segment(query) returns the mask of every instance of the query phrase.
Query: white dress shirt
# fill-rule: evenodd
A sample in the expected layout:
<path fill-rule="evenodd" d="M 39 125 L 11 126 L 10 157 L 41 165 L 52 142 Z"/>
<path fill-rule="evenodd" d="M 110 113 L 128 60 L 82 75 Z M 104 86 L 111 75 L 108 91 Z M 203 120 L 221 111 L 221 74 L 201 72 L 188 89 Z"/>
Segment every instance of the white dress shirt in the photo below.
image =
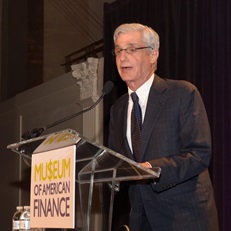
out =
<path fill-rule="evenodd" d="M 154 80 L 154 73 L 141 87 L 136 90 L 136 94 L 138 95 L 139 99 L 139 104 L 141 108 L 142 114 L 142 123 L 143 123 L 145 115 L 148 98 L 150 89 L 152 84 Z M 133 91 L 129 88 L 128 87 L 129 100 L 128 104 L 127 123 L 127 127 L 126 132 L 128 143 L 130 147 L 131 151 L 132 150 L 131 137 L 131 113 L 133 106 L 133 102 L 130 95 Z"/>

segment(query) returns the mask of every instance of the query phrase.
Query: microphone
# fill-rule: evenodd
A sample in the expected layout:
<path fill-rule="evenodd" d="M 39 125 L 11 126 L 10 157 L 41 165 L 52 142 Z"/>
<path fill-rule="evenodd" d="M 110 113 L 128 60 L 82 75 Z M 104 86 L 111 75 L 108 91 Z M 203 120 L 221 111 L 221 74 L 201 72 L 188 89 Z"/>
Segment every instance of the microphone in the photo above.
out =
<path fill-rule="evenodd" d="M 68 116 L 53 123 L 40 128 L 35 128 L 30 131 L 27 131 L 22 134 L 21 138 L 24 140 L 26 140 L 40 136 L 42 133 L 43 132 L 48 129 L 64 122 L 68 120 L 81 115 L 91 110 L 97 105 L 100 103 L 104 96 L 110 93 L 114 86 L 114 83 L 111 81 L 107 81 L 104 86 L 102 90 L 102 93 L 98 100 L 93 104 L 89 107 L 85 109 L 74 114 Z"/>

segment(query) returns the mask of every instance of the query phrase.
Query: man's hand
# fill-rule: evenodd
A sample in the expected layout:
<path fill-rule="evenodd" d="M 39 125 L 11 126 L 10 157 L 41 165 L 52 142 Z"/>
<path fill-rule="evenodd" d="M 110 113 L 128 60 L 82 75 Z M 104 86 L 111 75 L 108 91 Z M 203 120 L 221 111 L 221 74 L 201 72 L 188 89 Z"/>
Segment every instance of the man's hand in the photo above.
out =
<path fill-rule="evenodd" d="M 144 163 L 140 163 L 143 167 L 148 168 L 152 168 L 152 165 L 148 162 L 142 162 Z"/>

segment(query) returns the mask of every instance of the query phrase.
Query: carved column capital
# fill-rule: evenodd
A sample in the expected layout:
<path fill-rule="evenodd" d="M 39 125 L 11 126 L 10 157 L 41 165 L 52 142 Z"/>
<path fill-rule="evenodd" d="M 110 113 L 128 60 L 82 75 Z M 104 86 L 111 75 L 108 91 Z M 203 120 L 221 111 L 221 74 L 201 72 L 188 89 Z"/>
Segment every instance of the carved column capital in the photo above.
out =
<path fill-rule="evenodd" d="M 99 59 L 97 58 L 88 58 L 86 61 L 78 64 L 75 64 L 71 66 L 72 72 L 72 76 L 77 79 L 77 83 L 80 87 L 80 100 L 86 99 L 88 98 L 92 98 L 93 102 L 96 102 L 99 97 L 98 92 L 97 84 L 98 80 L 98 69 Z"/>

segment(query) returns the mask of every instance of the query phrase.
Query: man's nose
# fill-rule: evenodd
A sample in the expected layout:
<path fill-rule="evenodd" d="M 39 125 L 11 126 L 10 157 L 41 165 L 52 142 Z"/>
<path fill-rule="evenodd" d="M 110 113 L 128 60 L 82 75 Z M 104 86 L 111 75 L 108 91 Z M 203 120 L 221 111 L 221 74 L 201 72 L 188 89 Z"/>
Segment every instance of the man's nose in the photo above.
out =
<path fill-rule="evenodd" d="M 127 55 L 126 50 L 122 50 L 119 56 L 120 60 L 122 61 L 127 59 Z"/>

